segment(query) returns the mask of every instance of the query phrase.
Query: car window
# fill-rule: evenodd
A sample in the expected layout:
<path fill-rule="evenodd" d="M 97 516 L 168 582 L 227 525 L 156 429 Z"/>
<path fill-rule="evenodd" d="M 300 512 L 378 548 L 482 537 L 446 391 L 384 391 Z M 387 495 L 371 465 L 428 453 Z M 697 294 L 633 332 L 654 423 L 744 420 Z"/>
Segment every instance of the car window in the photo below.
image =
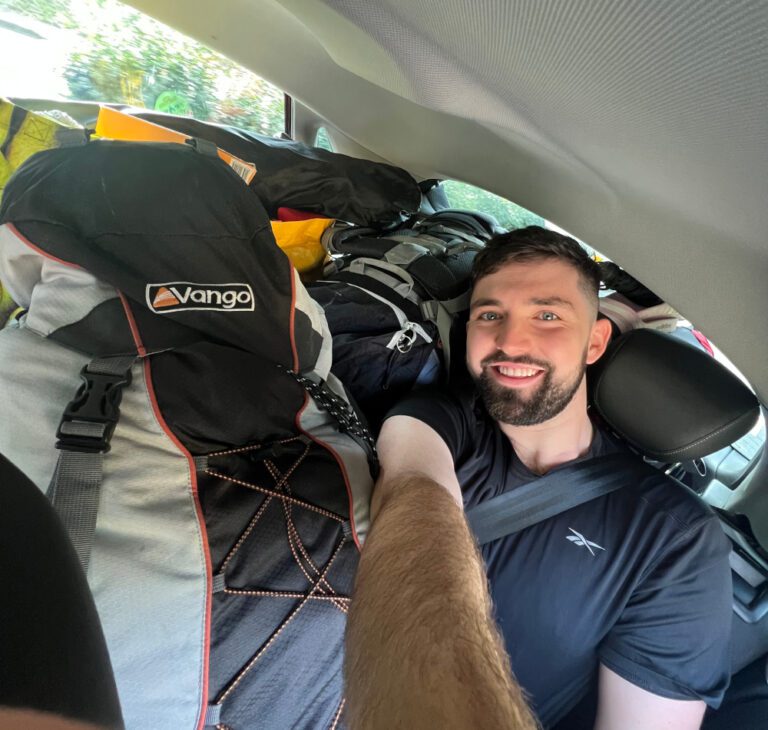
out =
<path fill-rule="evenodd" d="M 190 116 L 203 121 L 232 124 L 258 133 L 273 136 L 284 130 L 284 94 L 279 89 L 220 54 L 190 39 L 134 9 L 114 0 L 0 0 L 0 95 L 17 97 L 122 103 L 174 114 Z"/>
<path fill-rule="evenodd" d="M 315 138 L 314 144 L 315 146 L 332 152 L 334 149 L 332 142 L 328 134 L 326 129 L 324 127 L 320 127 L 317 131 Z"/>
<path fill-rule="evenodd" d="M 493 216 L 501 226 L 510 230 L 531 225 L 545 226 L 545 222 L 543 218 L 515 203 L 473 185 L 453 180 L 446 180 L 440 183 L 447 197 L 450 207 L 471 210 L 476 210 Z"/>

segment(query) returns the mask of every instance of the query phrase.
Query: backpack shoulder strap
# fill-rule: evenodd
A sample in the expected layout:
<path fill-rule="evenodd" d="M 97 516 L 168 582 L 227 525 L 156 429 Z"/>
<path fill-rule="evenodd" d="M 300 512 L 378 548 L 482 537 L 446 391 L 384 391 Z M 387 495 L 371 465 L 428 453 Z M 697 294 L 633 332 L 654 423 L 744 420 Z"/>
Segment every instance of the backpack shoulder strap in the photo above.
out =
<path fill-rule="evenodd" d="M 67 530 L 83 569 L 87 572 L 94 539 L 102 479 L 102 465 L 104 454 L 109 451 L 111 438 L 118 421 L 123 388 L 130 385 L 132 367 L 137 358 L 133 355 L 95 358 L 82 369 L 81 376 L 83 382 L 72 401 L 67 405 L 58 428 L 56 447 L 59 451 L 58 461 L 48 489 L 48 496 Z"/>
<path fill-rule="evenodd" d="M 633 453 L 615 453 L 586 460 L 555 471 L 533 481 L 483 502 L 467 510 L 466 517 L 478 543 L 483 545 L 531 526 L 653 474 L 663 476 L 660 472 Z"/>

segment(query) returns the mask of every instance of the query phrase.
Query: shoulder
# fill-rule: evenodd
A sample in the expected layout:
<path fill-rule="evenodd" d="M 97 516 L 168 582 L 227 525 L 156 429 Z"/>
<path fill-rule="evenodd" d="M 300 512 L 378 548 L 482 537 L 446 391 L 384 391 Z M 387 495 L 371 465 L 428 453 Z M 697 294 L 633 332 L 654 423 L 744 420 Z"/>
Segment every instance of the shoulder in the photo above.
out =
<path fill-rule="evenodd" d="M 398 403 L 387 413 L 386 420 L 398 416 L 407 416 L 422 422 L 435 431 L 446 444 L 451 452 L 454 461 L 458 461 L 470 447 L 477 428 L 477 417 L 474 407 L 474 396 L 467 392 L 455 392 L 445 389 L 429 388 L 414 392 Z"/>
<path fill-rule="evenodd" d="M 628 453 L 629 461 L 615 467 L 621 470 L 620 480 L 626 480 L 623 486 L 599 499 L 594 505 L 585 504 L 566 516 L 605 541 L 597 543 L 611 549 L 612 560 L 620 564 L 630 586 L 641 587 L 649 576 L 662 577 L 666 580 L 678 580 L 711 569 L 729 576 L 728 563 L 730 544 L 721 527 L 716 513 L 698 495 L 670 476 L 648 464 L 643 464 L 641 457 Z"/>
<path fill-rule="evenodd" d="M 638 476 L 628 471 L 627 484 L 610 496 L 616 506 L 640 520 L 653 519 L 655 527 L 665 526 L 665 533 L 669 536 L 686 533 L 692 529 L 711 523 L 717 525 L 718 521 L 714 512 L 702 499 L 679 481 L 648 465 L 645 476 Z M 625 453 L 641 462 L 643 457 L 633 455 L 627 445 L 604 429 L 598 426 L 592 456 L 601 456 L 616 453 Z"/>
<path fill-rule="evenodd" d="M 644 518 L 652 520 L 652 524 L 664 528 L 670 538 L 708 527 L 716 527 L 719 531 L 719 521 L 713 510 L 696 494 L 680 482 L 662 472 L 656 474 L 650 471 L 648 476 L 622 490 L 626 506 Z"/>
<path fill-rule="evenodd" d="M 721 528 L 719 519 L 710 506 L 685 486 L 662 472 L 656 474 L 649 470 L 622 488 L 608 495 L 598 520 L 603 523 L 601 536 L 607 541 L 601 545 L 611 545 L 614 559 L 620 563 L 632 593 L 640 596 L 652 594 L 662 587 L 678 586 L 677 590 L 670 590 L 667 596 L 675 596 L 675 603 L 695 595 L 708 596 L 706 603 L 718 606 L 719 614 L 730 612 L 730 602 L 722 603 L 729 594 L 730 569 L 729 564 L 730 542 Z"/>
<path fill-rule="evenodd" d="M 446 388 L 429 387 L 414 391 L 393 406 L 387 413 L 387 418 L 397 415 L 404 415 L 424 420 L 447 415 L 453 416 L 458 415 L 464 418 L 470 418 L 473 413 L 474 396 L 469 391 L 453 391 Z"/>

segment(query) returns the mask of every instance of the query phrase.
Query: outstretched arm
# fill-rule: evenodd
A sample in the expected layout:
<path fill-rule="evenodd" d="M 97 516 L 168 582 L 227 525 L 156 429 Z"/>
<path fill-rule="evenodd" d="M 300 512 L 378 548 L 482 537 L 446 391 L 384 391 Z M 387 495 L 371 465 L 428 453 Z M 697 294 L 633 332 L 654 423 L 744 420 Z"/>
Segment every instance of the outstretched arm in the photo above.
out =
<path fill-rule="evenodd" d="M 345 672 L 347 688 L 347 719 L 352 730 L 400 727 L 481 728 L 533 729 L 537 726 L 511 673 L 508 659 L 493 619 L 484 569 L 464 517 L 451 456 L 443 440 L 428 426 L 410 417 L 396 416 L 386 421 L 378 444 L 383 471 L 376 488 L 373 525 L 363 549 L 347 629 Z"/>

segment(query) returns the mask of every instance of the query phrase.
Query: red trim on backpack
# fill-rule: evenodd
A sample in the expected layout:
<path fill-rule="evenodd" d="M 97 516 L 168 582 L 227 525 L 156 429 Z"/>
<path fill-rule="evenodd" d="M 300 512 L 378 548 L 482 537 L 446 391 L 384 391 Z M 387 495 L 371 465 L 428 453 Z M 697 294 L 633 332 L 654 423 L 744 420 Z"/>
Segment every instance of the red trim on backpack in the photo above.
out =
<path fill-rule="evenodd" d="M 118 290 L 118 294 L 120 298 L 128 323 L 134 342 L 136 346 L 138 355 L 141 357 L 146 357 L 147 353 L 145 348 L 143 345 L 135 318 L 126 298 L 122 292 Z"/>
<path fill-rule="evenodd" d="M 13 223 L 7 223 L 5 224 L 12 233 L 23 243 L 39 254 L 46 258 L 71 267 L 81 270 L 84 270 L 81 266 L 59 258 L 47 252 L 27 239 L 16 227 Z"/>
<path fill-rule="evenodd" d="M 197 730 L 203 730 L 208 704 L 208 692 L 212 591 L 212 572 L 210 552 L 206 528 L 198 493 L 197 474 L 193 457 L 171 430 L 167 424 L 161 412 L 154 389 L 149 358 L 145 358 L 143 363 L 147 390 L 156 420 L 168 437 L 186 458 L 188 462 L 190 477 L 190 484 L 194 503 L 203 542 L 203 551 L 206 569 L 206 585 L 205 638 L 203 650 L 203 678 L 202 697 L 198 722 Z M 139 354 L 146 354 L 136 323 L 127 301 L 121 291 L 119 293 Z"/>

